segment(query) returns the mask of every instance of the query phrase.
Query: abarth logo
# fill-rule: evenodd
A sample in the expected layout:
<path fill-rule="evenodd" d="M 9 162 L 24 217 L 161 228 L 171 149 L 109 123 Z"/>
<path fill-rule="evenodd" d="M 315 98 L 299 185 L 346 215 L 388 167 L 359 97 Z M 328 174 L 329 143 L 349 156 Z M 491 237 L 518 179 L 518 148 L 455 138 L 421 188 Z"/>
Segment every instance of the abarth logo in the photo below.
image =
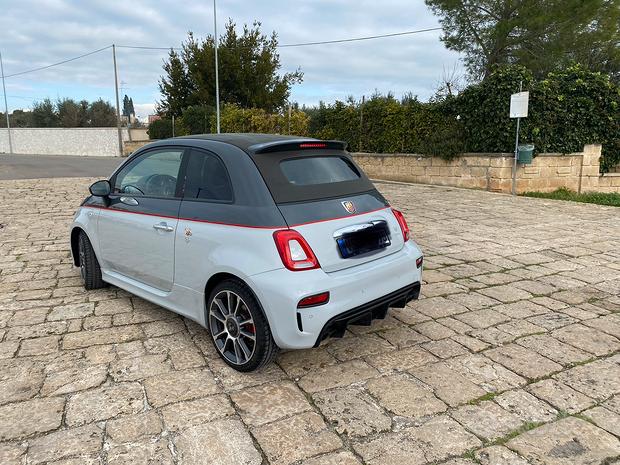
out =
<path fill-rule="evenodd" d="M 357 213 L 356 212 L 356 208 L 353 202 L 351 201 L 343 201 L 341 203 L 345 210 L 351 214 Z"/>

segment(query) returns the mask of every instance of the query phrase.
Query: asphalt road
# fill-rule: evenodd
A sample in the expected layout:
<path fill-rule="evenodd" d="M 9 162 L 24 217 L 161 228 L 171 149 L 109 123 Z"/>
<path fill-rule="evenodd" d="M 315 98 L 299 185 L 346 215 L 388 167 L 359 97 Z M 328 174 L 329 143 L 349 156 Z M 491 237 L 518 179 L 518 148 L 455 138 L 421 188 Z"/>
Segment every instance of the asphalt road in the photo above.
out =
<path fill-rule="evenodd" d="M 94 157 L 38 155 L 13 155 L 1 154 L 0 159 L 0 180 L 69 177 L 107 177 L 125 159 L 113 157 Z"/>

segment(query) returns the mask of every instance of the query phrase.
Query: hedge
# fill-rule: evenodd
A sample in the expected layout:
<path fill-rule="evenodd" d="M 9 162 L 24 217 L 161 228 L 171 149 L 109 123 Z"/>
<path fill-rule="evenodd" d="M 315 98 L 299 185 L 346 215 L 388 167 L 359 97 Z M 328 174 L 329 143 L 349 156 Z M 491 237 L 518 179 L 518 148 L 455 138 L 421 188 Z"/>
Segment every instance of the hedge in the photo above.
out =
<path fill-rule="evenodd" d="M 232 104 L 224 104 L 221 109 L 220 122 L 221 132 L 236 132 L 267 133 L 308 135 L 309 118 L 307 114 L 297 109 L 291 111 L 290 124 L 290 130 L 288 112 L 284 114 L 271 114 L 259 108 L 244 109 Z M 206 106 L 190 106 L 184 110 L 181 117 L 175 119 L 175 136 L 217 132 L 215 108 Z M 160 139 L 172 137 L 172 121 L 166 117 L 153 122 L 149 125 L 148 134 L 151 139 Z"/>

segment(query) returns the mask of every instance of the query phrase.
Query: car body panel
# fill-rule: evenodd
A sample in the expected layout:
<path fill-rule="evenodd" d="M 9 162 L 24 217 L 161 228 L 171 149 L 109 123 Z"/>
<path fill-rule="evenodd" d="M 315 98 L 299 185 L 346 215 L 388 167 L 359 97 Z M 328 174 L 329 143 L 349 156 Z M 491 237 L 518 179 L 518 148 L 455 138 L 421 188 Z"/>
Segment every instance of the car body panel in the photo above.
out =
<path fill-rule="evenodd" d="M 321 269 L 310 270 L 302 272 L 294 272 L 284 269 L 276 270 L 249 277 L 248 283 L 257 295 L 264 307 L 269 309 L 267 315 L 271 326 L 274 339 L 280 348 L 296 349 L 313 347 L 323 326 L 334 316 L 397 290 L 412 283 L 421 282 L 422 269 L 415 266 L 415 259 L 421 255 L 420 250 L 412 241 L 408 241 L 400 251 L 373 261 L 339 271 L 328 273 Z M 297 304 L 302 298 L 320 293 L 330 291 L 330 298 L 327 304 L 298 310 L 302 320 L 303 331 L 299 330 L 297 324 Z"/>
<path fill-rule="evenodd" d="M 365 195 L 340 199 L 331 200 L 330 203 L 340 205 L 340 210 L 349 216 L 297 225 L 292 225 L 293 229 L 301 233 L 316 255 L 323 270 L 328 273 L 352 267 L 384 257 L 400 250 L 404 242 L 400 227 L 390 208 L 383 205 L 379 210 L 371 210 L 366 213 L 348 214 L 341 203 L 350 199 L 359 200 L 360 197 L 369 197 Z M 340 254 L 336 240 L 339 231 L 349 226 L 361 226 L 374 221 L 386 221 L 390 232 L 390 246 L 360 255 L 344 259 Z M 302 205 L 298 208 L 312 208 L 312 205 Z"/>
<path fill-rule="evenodd" d="M 243 227 L 180 219 L 179 223 L 175 248 L 176 261 L 175 284 L 204 292 L 206 284 L 211 277 L 219 273 L 231 274 L 247 282 L 248 276 L 282 268 L 283 264 L 277 252 L 273 238 L 274 229 Z M 200 320 L 204 316 L 199 314 L 204 310 L 204 298 L 203 304 L 193 311 L 196 319 Z"/>
<path fill-rule="evenodd" d="M 101 256 L 100 265 L 104 269 L 118 273 L 163 291 L 171 291 L 174 280 L 174 252 L 175 234 L 178 222 L 177 214 L 180 204 L 179 199 L 152 199 L 138 198 L 139 205 L 133 206 L 122 204 L 124 208 L 118 208 L 115 199 L 110 207 L 100 210 L 97 234 Z M 145 205 L 155 202 L 166 206 L 160 209 L 169 214 L 144 213 L 140 210 L 152 210 Z"/>

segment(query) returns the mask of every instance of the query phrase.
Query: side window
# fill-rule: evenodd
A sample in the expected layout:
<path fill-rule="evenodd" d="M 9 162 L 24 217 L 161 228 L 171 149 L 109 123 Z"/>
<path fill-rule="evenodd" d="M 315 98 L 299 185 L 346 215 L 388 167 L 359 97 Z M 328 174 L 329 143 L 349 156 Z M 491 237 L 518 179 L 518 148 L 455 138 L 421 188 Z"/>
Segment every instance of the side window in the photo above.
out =
<path fill-rule="evenodd" d="M 117 174 L 113 188 L 114 193 L 160 197 L 175 197 L 176 190 L 183 149 L 175 149 L 166 149 L 149 152 L 131 162 Z"/>
<path fill-rule="evenodd" d="M 216 201 L 233 201 L 233 191 L 227 171 L 222 161 L 214 155 L 193 150 L 187 168 L 187 176 L 184 194 L 184 198 L 209 200 Z"/>

